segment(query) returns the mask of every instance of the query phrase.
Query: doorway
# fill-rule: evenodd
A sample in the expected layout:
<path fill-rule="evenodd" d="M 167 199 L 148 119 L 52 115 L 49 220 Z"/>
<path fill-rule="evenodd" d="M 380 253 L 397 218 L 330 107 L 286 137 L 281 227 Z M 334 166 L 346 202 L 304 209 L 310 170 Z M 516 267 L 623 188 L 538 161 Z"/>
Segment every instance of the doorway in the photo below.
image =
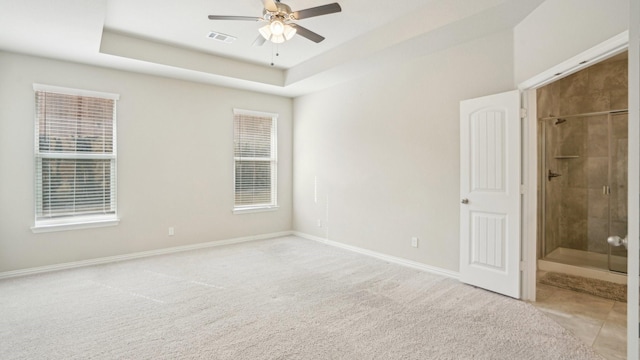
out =
<path fill-rule="evenodd" d="M 626 273 L 627 257 L 625 238 L 627 234 L 627 181 L 628 123 L 627 102 L 628 96 L 627 51 L 537 89 L 538 145 L 538 170 L 540 189 L 538 203 L 538 264 L 540 269 L 563 272 L 568 269 L 570 274 L 588 277 L 594 274 L 591 270 Z M 575 267 L 585 269 L 580 272 Z"/>

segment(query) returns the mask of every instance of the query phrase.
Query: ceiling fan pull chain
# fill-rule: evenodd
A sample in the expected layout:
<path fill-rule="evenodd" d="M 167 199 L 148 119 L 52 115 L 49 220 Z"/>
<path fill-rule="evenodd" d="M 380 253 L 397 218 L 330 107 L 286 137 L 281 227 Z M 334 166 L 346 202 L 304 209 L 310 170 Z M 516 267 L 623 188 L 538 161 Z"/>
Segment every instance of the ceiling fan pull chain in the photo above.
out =
<path fill-rule="evenodd" d="M 270 65 L 273 66 L 274 66 L 274 46 L 278 46 L 272 43 L 271 44 L 272 49 L 271 54 L 271 61 Z"/>

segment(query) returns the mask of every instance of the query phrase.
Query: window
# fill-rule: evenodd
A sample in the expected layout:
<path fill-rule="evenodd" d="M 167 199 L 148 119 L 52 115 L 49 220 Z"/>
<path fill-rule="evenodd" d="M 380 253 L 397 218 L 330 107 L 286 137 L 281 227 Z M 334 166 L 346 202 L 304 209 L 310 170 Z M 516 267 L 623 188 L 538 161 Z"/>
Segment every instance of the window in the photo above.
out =
<path fill-rule="evenodd" d="M 116 101 L 119 95 L 99 93 L 34 84 L 36 108 L 35 131 L 35 225 L 34 230 L 43 229 L 56 230 L 84 224 L 105 225 L 117 223 L 116 206 Z"/>
<path fill-rule="evenodd" d="M 276 131 L 278 114 L 273 114 L 234 109 L 234 162 L 235 184 L 235 197 L 234 212 L 275 209 L 277 205 L 276 186 L 277 160 Z"/>

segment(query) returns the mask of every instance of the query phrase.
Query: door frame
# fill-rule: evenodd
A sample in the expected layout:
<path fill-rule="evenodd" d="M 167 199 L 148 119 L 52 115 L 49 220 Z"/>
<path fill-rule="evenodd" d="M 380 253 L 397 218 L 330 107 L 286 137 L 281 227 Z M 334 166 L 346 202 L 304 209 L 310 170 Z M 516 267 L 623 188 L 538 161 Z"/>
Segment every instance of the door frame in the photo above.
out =
<path fill-rule="evenodd" d="M 522 270 L 522 300 L 535 301 L 537 261 L 538 203 L 539 182 L 538 165 L 536 97 L 536 89 L 574 73 L 625 50 L 629 50 L 629 64 L 636 64 L 629 67 L 629 150 L 628 217 L 636 220 L 640 214 L 639 193 L 640 188 L 638 176 L 640 161 L 640 149 L 637 144 L 640 140 L 639 108 L 640 104 L 640 68 L 638 64 L 640 56 L 640 23 L 640 16 L 632 11 L 630 31 L 626 31 L 565 61 L 518 85 L 518 89 L 522 92 L 521 106 L 525 110 L 522 126 L 522 172 L 523 186 L 521 234 L 522 242 L 521 248 Z M 639 233 L 637 221 L 629 221 L 628 233 L 630 241 L 628 252 L 628 304 L 638 304 L 640 295 L 638 291 L 640 262 L 638 241 Z M 627 358 L 638 358 L 639 329 L 637 325 L 639 320 L 638 306 L 627 306 Z M 634 41 L 630 43 L 630 32 Z"/>
<path fill-rule="evenodd" d="M 600 44 L 593 47 L 519 84 L 518 89 L 522 92 L 521 106 L 526 111 L 522 119 L 522 172 L 523 186 L 521 235 L 522 241 L 521 249 L 522 271 L 522 296 L 524 300 L 535 301 L 536 289 L 538 213 L 538 192 L 540 191 L 538 167 L 536 90 L 541 87 L 579 71 L 609 57 L 624 51 L 629 47 L 629 32 L 625 31 Z"/>

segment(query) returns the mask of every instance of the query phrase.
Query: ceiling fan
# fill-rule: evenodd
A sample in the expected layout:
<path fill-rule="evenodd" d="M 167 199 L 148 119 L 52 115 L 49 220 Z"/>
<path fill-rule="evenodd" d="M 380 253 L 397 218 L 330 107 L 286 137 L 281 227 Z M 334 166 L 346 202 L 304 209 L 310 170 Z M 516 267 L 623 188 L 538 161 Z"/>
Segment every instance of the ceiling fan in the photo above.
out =
<path fill-rule="evenodd" d="M 208 15 L 209 20 L 229 20 L 262 21 L 268 23 L 259 29 L 260 34 L 252 45 L 261 46 L 268 40 L 274 43 L 278 44 L 290 39 L 297 34 L 314 42 L 318 43 L 324 40 L 324 37 L 295 23 L 295 21 L 317 16 L 341 12 L 342 9 L 338 3 L 333 3 L 297 11 L 292 11 L 289 6 L 277 0 L 264 0 L 264 8 L 262 17 L 242 16 Z"/>

